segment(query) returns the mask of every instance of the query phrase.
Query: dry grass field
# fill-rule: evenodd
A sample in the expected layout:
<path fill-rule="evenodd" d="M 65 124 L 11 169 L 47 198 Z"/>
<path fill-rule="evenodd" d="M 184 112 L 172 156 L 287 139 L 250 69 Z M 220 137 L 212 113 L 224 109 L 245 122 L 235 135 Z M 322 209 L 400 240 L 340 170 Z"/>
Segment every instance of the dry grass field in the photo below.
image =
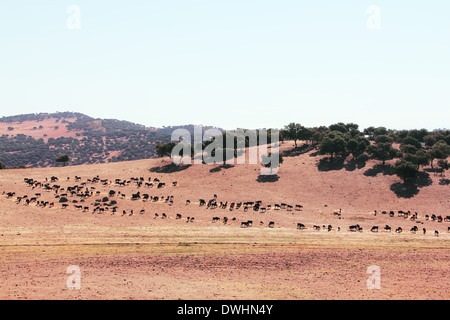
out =
<path fill-rule="evenodd" d="M 308 151 L 286 157 L 275 180 L 269 181 L 259 178 L 260 165 L 237 165 L 230 167 L 215 165 L 191 165 L 167 174 L 163 171 L 169 159 L 161 159 L 94 165 L 0 171 L 0 209 L 0 299 L 278 299 L 450 299 L 450 235 L 447 231 L 450 223 L 426 220 L 425 215 L 450 216 L 450 187 L 439 183 L 441 178 L 430 173 L 427 185 L 419 187 L 406 197 L 398 190 L 400 178 L 376 171 L 377 161 L 369 160 L 363 166 L 323 167 L 319 162 L 322 157 Z M 67 187 L 83 184 L 93 195 L 80 202 L 81 197 L 68 194 L 69 206 L 64 210 L 54 190 L 46 191 L 40 187 L 33 188 L 24 182 L 24 178 L 60 186 L 58 195 L 67 192 Z M 67 288 L 67 267 L 77 265 L 82 273 L 80 290 Z M 381 289 L 368 289 L 366 281 L 371 276 L 366 269 L 373 264 L 381 269 Z M 267 210 L 263 214 L 260 210 L 228 209 L 231 203 L 260 201 Z M 95 202 L 105 197 L 117 202 L 117 212 L 113 213 L 111 207 L 102 212 L 93 212 Z M 211 200 L 216 194 L 218 202 L 227 202 L 227 209 L 199 206 L 199 199 Z M 158 179 L 165 184 L 163 188 L 139 186 L 130 178 L 141 178 L 146 182 Z M 131 200 L 131 195 L 137 193 L 160 197 L 157 201 Z M 419 216 L 414 220 L 397 216 L 397 210 L 417 212 Z M 301 210 L 275 209 L 274 204 L 303 205 Z M 357 223 L 363 228 L 362 232 L 349 232 L 348 227 Z M 115 185 L 115 179 L 130 180 L 129 184 L 122 186 Z M 241 228 L 241 221 L 253 220 L 252 227 Z M 37 201 L 54 203 L 53 207 L 37 205 Z M 381 214 L 382 210 L 395 211 L 395 216 Z M 41 195 L 27 205 L 25 200 L 34 197 L 37 192 Z M 307 229 L 297 230 L 297 223 L 303 223 Z M 75 205 L 88 206 L 89 210 L 76 209 Z M 370 232 L 372 226 L 379 226 L 379 232 Z M 96 177 L 107 182 L 88 182 Z M 409 231 L 413 226 L 418 226 L 417 234 Z M 292 143 L 284 143 L 282 149 L 289 149 Z M 391 232 L 383 231 L 386 224 L 392 228 Z M 59 181 L 49 182 L 52 176 L 58 177 Z M 110 197 L 109 190 L 116 190 L 116 195 Z M 26 196 L 21 202 L 17 204 L 17 197 Z M 341 209 L 341 217 L 332 213 Z M 8 198 L 7 192 L 15 192 L 14 196 Z M 394 232 L 399 226 L 403 233 Z M 273 229 L 267 226 L 273 221 Z"/>

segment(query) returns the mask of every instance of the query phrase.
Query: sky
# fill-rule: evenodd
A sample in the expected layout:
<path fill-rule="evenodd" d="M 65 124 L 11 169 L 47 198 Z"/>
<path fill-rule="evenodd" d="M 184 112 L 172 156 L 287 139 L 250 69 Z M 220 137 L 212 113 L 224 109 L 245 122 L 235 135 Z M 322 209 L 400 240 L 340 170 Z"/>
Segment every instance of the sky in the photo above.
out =
<path fill-rule="evenodd" d="M 1 0 L 0 8 L 0 116 L 32 113 L 66 111 L 80 112 L 96 118 L 111 118 L 130 121 L 154 127 L 188 124 L 210 125 L 226 129 L 245 128 L 280 128 L 293 121 L 308 127 L 353 122 L 364 128 L 371 126 L 383 126 L 394 129 L 450 128 L 450 1 L 380 0 L 133 0 L 126 1 L 102 0 Z"/>

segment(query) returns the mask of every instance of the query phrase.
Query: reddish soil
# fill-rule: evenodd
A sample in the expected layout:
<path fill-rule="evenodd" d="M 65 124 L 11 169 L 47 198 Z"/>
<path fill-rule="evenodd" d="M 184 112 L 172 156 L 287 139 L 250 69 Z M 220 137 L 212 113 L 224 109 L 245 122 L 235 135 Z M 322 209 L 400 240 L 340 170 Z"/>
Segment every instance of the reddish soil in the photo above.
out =
<path fill-rule="evenodd" d="M 449 216 L 450 185 L 440 184 L 442 178 L 430 172 L 427 183 L 414 190 L 401 190 L 400 179 L 373 168 L 380 162 L 371 160 L 353 167 L 348 165 L 342 167 L 318 165 L 321 157 L 310 151 L 285 158 L 276 180 L 264 183 L 258 178 L 260 166 L 247 164 L 226 168 L 219 165 L 194 165 L 169 174 L 161 169 L 170 162 L 163 159 L 67 167 L 0 171 L 0 192 L 15 192 L 14 197 L 0 196 L 0 299 L 335 299 L 450 299 L 450 280 L 447 274 L 450 267 L 450 235 L 447 231 L 450 223 L 426 220 L 425 215 Z M 86 183 L 95 194 L 83 203 L 72 203 L 64 210 L 53 192 L 27 186 L 24 177 L 42 181 L 53 176 L 59 177 L 57 184 L 64 188 L 84 182 L 97 176 L 108 183 Z M 218 201 L 229 202 L 262 201 L 262 206 L 272 205 L 264 214 L 259 211 L 199 207 L 199 199 L 211 200 L 215 194 Z M 110 190 L 120 191 L 126 197 L 114 196 L 109 199 L 117 201 L 118 212 L 92 213 L 94 200 L 107 196 Z M 126 186 L 115 186 L 114 179 L 129 179 L 133 177 L 157 178 L 166 184 L 163 188 L 138 187 L 133 182 Z M 68 290 L 66 269 L 72 265 L 80 266 L 81 274 L 81 290 Z M 17 196 L 33 197 L 35 193 L 42 193 L 38 200 L 56 202 L 53 208 L 15 203 Z M 381 269 L 381 289 L 368 289 L 366 282 L 370 275 L 366 271 L 373 264 Z M 131 195 L 138 192 L 161 197 L 173 196 L 173 202 L 131 200 Z M 273 205 L 282 203 L 304 206 L 301 211 L 275 210 Z M 397 210 L 418 212 L 418 219 L 414 221 L 397 216 Z M 348 227 L 357 223 L 363 228 L 362 232 L 349 232 Z M 253 220 L 253 227 L 241 228 L 241 221 Z M 81 204 L 90 208 L 87 213 L 73 206 Z M 394 218 L 380 212 L 395 210 Z M 297 223 L 304 223 L 306 230 L 297 230 Z M 384 232 L 384 225 L 391 225 L 392 232 Z M 418 226 L 418 233 L 410 233 L 412 226 Z M 377 233 L 369 231 L 375 225 L 380 227 Z M 341 208 L 341 218 L 332 213 Z M 402 233 L 393 232 L 398 227 L 404 228 Z M 74 182 L 74 176 L 80 176 L 82 181 Z M 223 225 L 223 217 L 229 217 L 228 223 Z M 282 148 L 291 148 L 291 143 L 285 143 Z M 187 217 L 194 217 L 194 222 L 186 222 Z M 212 223 L 212 217 L 220 217 L 219 221 Z M 320 226 L 319 232 L 313 229 L 314 224 Z M 322 229 L 330 224 L 333 230 Z M 81 198 L 68 196 L 70 201 Z M 272 220 L 275 228 L 267 227 Z"/>
<path fill-rule="evenodd" d="M 79 137 L 76 136 L 77 133 L 81 133 L 83 131 L 69 131 L 67 128 L 67 123 L 62 123 L 61 120 L 71 121 L 75 121 L 76 119 L 67 118 L 59 120 L 58 123 L 56 118 L 49 118 L 42 121 L 34 121 L 12 122 L 11 123 L 5 122 L 0 122 L 0 135 L 6 135 L 15 136 L 19 134 L 23 134 L 38 139 L 42 138 L 44 141 L 48 141 L 49 138 L 70 137 L 78 139 Z M 11 127 L 14 130 L 7 130 Z M 43 128 L 39 129 L 40 125 Z"/>

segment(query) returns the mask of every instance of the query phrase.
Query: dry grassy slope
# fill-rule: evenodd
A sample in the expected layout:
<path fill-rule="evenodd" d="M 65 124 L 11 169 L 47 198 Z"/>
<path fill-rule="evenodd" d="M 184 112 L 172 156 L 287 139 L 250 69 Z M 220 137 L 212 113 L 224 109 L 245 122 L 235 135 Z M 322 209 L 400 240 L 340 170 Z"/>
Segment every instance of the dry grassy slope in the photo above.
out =
<path fill-rule="evenodd" d="M 42 138 L 45 142 L 50 138 L 68 137 L 77 138 L 75 134 L 82 131 L 68 131 L 67 127 L 68 123 L 62 123 L 63 119 L 67 121 L 72 122 L 76 120 L 75 118 L 62 118 L 57 122 L 57 118 L 49 118 L 42 121 L 33 121 L 11 122 L 0 122 L 0 135 L 6 135 L 15 136 L 21 134 L 32 137 L 36 139 Z M 40 126 L 44 127 L 41 129 L 32 129 Z M 9 132 L 8 127 L 14 128 L 15 129 Z M 56 129 L 54 128 L 59 127 Z"/>
<path fill-rule="evenodd" d="M 419 189 L 418 195 L 408 199 L 400 198 L 390 189 L 391 185 L 400 181 L 396 176 L 379 174 L 374 177 L 365 176 L 364 172 L 379 162 L 370 160 L 366 163 L 365 167 L 351 171 L 345 169 L 325 171 L 318 170 L 317 163 L 322 158 L 309 152 L 295 157 L 285 157 L 279 173 L 279 180 L 274 182 L 257 182 L 260 166 L 247 164 L 222 169 L 219 165 L 194 165 L 178 172 L 168 173 L 149 172 L 151 168 L 161 167 L 168 164 L 168 159 L 145 160 L 129 162 L 67 167 L 17 170 L 5 170 L 0 172 L 0 191 L 14 191 L 18 195 L 31 195 L 39 190 L 33 191 L 22 182 L 24 177 L 42 180 L 53 175 L 57 176 L 62 180 L 58 183 L 64 186 L 76 184 L 73 180 L 74 175 L 82 176 L 83 180 L 99 175 L 101 179 L 127 179 L 131 177 L 158 178 L 168 185 L 162 190 L 139 188 L 133 185 L 124 187 L 94 185 L 101 193 L 97 198 L 107 195 L 110 188 L 125 193 L 127 198 L 119 201 L 119 212 L 134 210 L 134 216 L 94 215 L 77 211 L 72 206 L 61 212 L 59 204 L 51 210 L 14 204 L 13 200 L 0 197 L 0 211 L 4 225 L 22 227 L 32 224 L 41 225 L 91 222 L 101 224 L 124 226 L 181 223 L 175 220 L 175 213 L 195 217 L 195 225 L 211 226 L 211 217 L 236 217 L 239 221 L 251 219 L 257 225 L 263 220 L 265 227 L 269 221 L 275 221 L 277 228 L 295 228 L 297 222 L 301 222 L 310 227 L 314 224 L 328 224 L 346 229 L 349 225 L 357 223 L 364 227 L 365 231 L 373 225 L 398 227 L 410 228 L 418 223 L 397 217 L 393 218 L 380 214 L 375 217 L 369 213 L 375 210 L 409 210 L 419 212 L 419 219 L 425 223 L 418 228 L 425 227 L 429 230 L 446 231 L 449 223 L 438 223 L 424 220 L 424 214 L 450 215 L 450 187 L 438 184 L 440 177 L 431 176 L 433 184 Z M 302 212 L 270 211 L 264 214 L 259 213 L 216 209 L 211 211 L 198 207 L 198 199 L 211 199 L 216 193 L 219 201 L 232 202 L 262 200 L 264 205 L 284 202 L 293 205 L 300 204 L 304 207 Z M 165 196 L 174 195 L 174 205 L 170 207 L 164 203 L 155 203 L 129 200 L 131 194 L 138 191 L 152 195 Z M 154 212 L 167 214 L 170 219 L 163 221 L 154 219 Z M 331 214 L 335 209 L 342 209 L 342 220 Z M 54 201 L 51 194 L 43 192 L 43 199 Z M 281 149 L 290 149 L 291 143 L 284 143 Z M 179 186 L 173 187 L 169 184 L 173 181 L 177 181 Z M 193 201 L 191 205 L 185 206 L 186 199 Z M 137 213 L 142 209 L 147 210 L 143 216 Z M 65 177 L 73 177 L 69 183 L 65 182 Z M 8 214 L 17 210 L 21 215 Z M 231 226 L 240 226 L 235 223 Z"/>
<path fill-rule="evenodd" d="M 174 204 L 131 201 L 130 194 L 139 191 L 135 185 L 124 187 L 93 185 L 101 194 L 93 198 L 101 198 L 111 189 L 125 193 L 126 199 L 117 199 L 120 209 L 117 215 L 84 213 L 71 206 L 64 211 L 58 203 L 52 210 L 18 204 L 13 200 L 0 195 L 0 299 L 403 299 L 449 299 L 449 280 L 444 275 L 448 270 L 450 234 L 445 231 L 450 223 L 425 222 L 423 226 L 430 231 L 426 234 L 371 232 L 367 229 L 374 225 L 410 228 L 417 223 L 399 217 L 391 218 L 385 215 L 372 216 L 368 213 L 375 209 L 409 209 L 424 212 L 447 213 L 450 186 L 439 186 L 437 177 L 432 177 L 433 184 L 424 188 L 413 199 L 399 199 L 389 188 L 398 178 L 391 176 L 366 177 L 363 172 L 377 163 L 369 161 L 365 168 L 353 170 L 319 171 L 316 165 L 320 158 L 306 153 L 295 157 L 286 157 L 276 182 L 258 183 L 259 165 L 239 165 L 226 169 L 217 166 L 194 165 L 184 170 L 168 174 L 148 171 L 168 164 L 167 159 L 145 160 L 131 162 L 51 168 L 0 171 L 0 191 L 14 191 L 21 196 L 42 192 L 42 200 L 54 200 L 53 194 L 38 189 L 32 190 L 23 183 L 23 177 L 43 180 L 54 175 L 59 177 L 61 186 L 73 185 L 75 174 L 85 180 L 99 175 L 102 179 L 128 179 L 132 177 L 158 178 L 168 185 L 161 190 L 141 188 L 141 192 L 156 196 L 174 195 Z M 303 212 L 272 211 L 263 213 L 198 208 L 199 198 L 210 199 L 215 193 L 223 202 L 263 200 L 263 204 L 286 203 L 304 205 Z M 367 268 L 375 264 L 382 269 L 382 290 L 368 290 L 366 286 Z M 82 277 L 81 290 L 68 290 L 66 268 L 71 265 L 80 266 Z M 239 222 L 227 225 L 210 223 L 213 216 L 255 221 L 254 227 L 241 229 Z M 339 232 L 313 231 L 312 224 L 330 224 L 344 228 Z M 363 233 L 349 233 L 346 228 L 357 222 L 365 228 Z M 342 207 L 343 219 L 339 220 L 331 213 Z M 154 212 L 167 214 L 168 220 L 154 219 Z M 297 221 L 304 223 L 309 229 L 301 231 L 295 229 Z M 134 210 L 134 215 L 121 216 L 121 210 Z M 194 223 L 186 223 L 186 216 L 196 217 Z M 274 230 L 267 227 L 268 221 L 276 221 Z M 435 228 L 441 232 L 439 239 L 432 234 Z M 175 213 L 183 214 L 183 220 L 175 220 Z M 191 205 L 185 206 L 185 199 L 193 200 Z M 142 216 L 137 212 L 143 208 L 147 211 Z M 173 181 L 179 182 L 175 188 L 169 184 Z M 259 220 L 264 220 L 264 227 L 259 226 Z M 281 148 L 289 148 L 290 144 L 286 143 Z"/>

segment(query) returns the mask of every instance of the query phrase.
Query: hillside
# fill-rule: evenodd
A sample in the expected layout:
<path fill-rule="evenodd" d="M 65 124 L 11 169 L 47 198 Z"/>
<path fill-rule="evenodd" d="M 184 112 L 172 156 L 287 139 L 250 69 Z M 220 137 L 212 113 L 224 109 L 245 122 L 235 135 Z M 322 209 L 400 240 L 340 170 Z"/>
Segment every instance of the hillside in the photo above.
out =
<path fill-rule="evenodd" d="M 180 167 L 170 173 L 163 169 L 170 163 L 167 158 L 102 164 L 0 171 L 0 192 L 6 192 L 0 198 L 0 252 L 0 298 L 9 299 L 194 299 L 448 299 L 449 279 L 444 276 L 449 267 L 449 221 L 438 222 L 426 219 L 426 215 L 449 215 L 450 187 L 440 183 L 441 177 L 430 173 L 429 182 L 410 198 L 400 196 L 391 187 L 401 182 L 400 178 L 377 170 L 378 160 L 368 160 L 353 167 L 349 165 L 329 167 L 322 166 L 324 157 L 311 150 L 292 152 L 293 142 L 282 143 L 281 149 L 286 155 L 276 179 L 267 181 L 259 177 L 260 164 L 246 164 L 227 167 L 219 165 L 196 165 Z M 65 269 L 72 265 L 80 266 L 82 275 L 81 290 L 67 290 Z M 368 290 L 366 286 L 367 268 L 372 265 L 380 266 L 382 276 L 382 290 Z M 230 207 L 231 203 L 262 201 L 259 210 Z M 59 186 L 60 190 L 29 186 L 23 178 Z M 200 206 L 200 199 L 227 203 L 227 208 Z M 397 215 L 400 210 L 418 212 L 417 220 Z M 357 224 L 364 228 L 359 232 L 349 232 L 349 226 Z M 242 228 L 241 222 L 253 221 L 252 227 Z M 69 187 L 82 186 L 79 192 L 71 193 Z M 414 225 L 420 227 L 417 233 L 409 232 Z M 372 226 L 380 226 L 379 232 L 370 232 Z M 297 230 L 297 223 L 304 224 L 305 230 Z M 385 224 L 392 227 L 391 233 L 384 230 Z M 294 207 L 275 208 L 283 203 Z M 36 202 L 26 203 L 33 197 L 38 197 Z M 393 232 L 401 226 L 403 233 Z M 14 196 L 8 197 L 7 192 L 14 192 Z M 141 196 L 133 200 L 132 194 Z M 53 176 L 60 180 L 51 182 Z"/>
<path fill-rule="evenodd" d="M 134 123 L 112 119 L 95 119 L 80 113 L 62 112 L 60 113 L 45 113 L 21 115 L 0 118 L 0 161 L 8 167 L 40 167 L 57 166 L 55 160 L 59 155 L 68 154 L 71 159 L 70 164 L 75 165 L 101 163 L 156 158 L 155 148 L 158 143 L 165 143 L 169 141 L 171 132 L 177 128 L 187 129 L 193 133 L 193 125 L 176 127 L 150 128 Z"/>

